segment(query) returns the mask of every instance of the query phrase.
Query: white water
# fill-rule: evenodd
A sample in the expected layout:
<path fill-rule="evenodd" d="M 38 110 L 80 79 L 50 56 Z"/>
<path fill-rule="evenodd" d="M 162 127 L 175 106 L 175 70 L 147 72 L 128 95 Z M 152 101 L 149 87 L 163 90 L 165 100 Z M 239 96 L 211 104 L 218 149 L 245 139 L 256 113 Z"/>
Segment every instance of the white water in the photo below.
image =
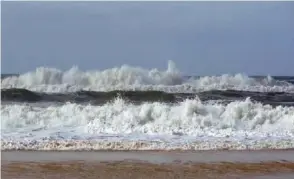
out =
<path fill-rule="evenodd" d="M 266 92 L 271 91 L 275 91 L 294 92 L 294 85 L 284 82 L 274 80 L 270 77 L 260 80 L 254 79 L 242 74 L 238 74 L 232 75 L 226 74 L 219 76 L 207 76 L 195 79 L 184 79 L 182 74 L 176 67 L 174 63 L 169 61 L 167 70 L 163 71 L 156 69 L 152 69 L 150 70 L 137 67 L 133 67 L 126 65 L 119 67 L 98 71 L 80 71 L 76 66 L 66 71 L 61 71 L 57 69 L 42 67 L 38 68 L 34 71 L 23 74 L 18 77 L 10 77 L 6 78 L 1 81 L 1 88 L 25 88 L 33 91 L 48 92 L 71 92 L 81 90 L 103 91 L 116 90 L 159 90 L 169 92 L 192 92 L 216 89 L 222 90 L 227 89 L 241 90 Z"/>
<path fill-rule="evenodd" d="M 236 149 L 253 148 L 285 148 L 294 146 L 294 107 L 274 107 L 258 103 L 254 103 L 250 100 L 232 102 L 227 105 L 222 104 L 204 103 L 197 99 L 191 100 L 187 100 L 181 103 L 172 105 L 160 103 L 147 103 L 139 105 L 134 105 L 126 102 L 121 99 L 116 100 L 102 106 L 97 106 L 74 104 L 69 103 L 61 106 L 52 105 L 43 107 L 36 105 L 23 104 L 5 105 L 1 105 L 1 119 L 2 149 L 20 148 L 33 149 L 111 149 L 174 149 L 178 148 L 183 149 L 212 149 L 228 147 Z"/>

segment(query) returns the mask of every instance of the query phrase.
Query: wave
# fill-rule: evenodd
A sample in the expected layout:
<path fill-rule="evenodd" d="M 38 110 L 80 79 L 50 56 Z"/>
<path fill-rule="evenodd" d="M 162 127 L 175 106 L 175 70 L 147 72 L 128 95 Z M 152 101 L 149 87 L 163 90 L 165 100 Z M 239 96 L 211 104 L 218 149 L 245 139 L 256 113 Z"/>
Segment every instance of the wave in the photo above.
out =
<path fill-rule="evenodd" d="M 161 91 L 178 93 L 183 92 L 195 92 L 211 90 L 222 90 L 226 89 L 251 91 L 270 92 L 294 92 L 294 85 L 284 81 L 276 80 L 269 76 L 265 78 L 259 79 L 249 77 L 243 74 L 239 74 L 231 75 L 227 74 L 219 76 L 208 76 L 196 78 L 184 78 L 182 73 L 178 70 L 173 62 L 169 61 L 167 69 L 163 71 L 156 69 L 149 69 L 151 70 L 125 65 L 100 71 L 81 71 L 78 67 L 74 67 L 65 72 L 57 69 L 42 67 L 38 68 L 34 71 L 16 76 L 7 77 L 1 80 L 1 89 L 14 88 L 24 88 L 32 91 L 45 92 L 72 92 L 84 90 L 95 91 L 129 90 L 140 90 L 144 91 L 149 90 Z"/>
<path fill-rule="evenodd" d="M 2 102 L 53 102 L 64 103 L 68 102 L 75 103 L 88 103 L 94 105 L 102 105 L 106 103 L 114 100 L 119 97 L 134 104 L 138 104 L 146 102 L 178 103 L 186 99 L 192 99 L 196 97 L 203 101 L 216 100 L 223 101 L 221 102 L 225 103 L 238 100 L 243 100 L 249 97 L 253 100 L 260 102 L 264 104 L 269 104 L 275 106 L 279 105 L 286 106 L 294 106 L 294 93 L 278 92 L 256 92 L 246 91 L 224 90 L 214 90 L 195 93 L 168 93 L 160 91 L 110 91 L 106 92 L 88 91 L 80 91 L 69 93 L 48 93 L 36 92 L 23 89 L 9 88 L 11 89 L 1 89 L 1 96 Z"/>
<path fill-rule="evenodd" d="M 288 107 L 264 105 L 260 103 L 253 102 L 248 98 L 243 101 L 235 101 L 228 104 L 208 103 L 204 103 L 198 99 L 188 99 L 176 104 L 169 104 L 156 102 L 152 103 L 145 103 L 137 106 L 122 99 L 118 98 L 117 99 L 101 106 L 84 105 L 69 103 L 59 106 L 51 105 L 44 107 L 37 105 L 34 106 L 25 104 L 2 105 L 1 108 L 2 135 L 9 136 L 16 131 L 21 131 L 26 133 L 32 133 L 35 131 L 48 131 L 55 129 L 58 133 L 70 130 L 76 135 L 81 136 L 85 135 L 106 134 L 129 134 L 133 133 L 178 135 L 223 137 L 228 136 L 278 136 L 283 134 L 294 137 L 294 107 Z"/>

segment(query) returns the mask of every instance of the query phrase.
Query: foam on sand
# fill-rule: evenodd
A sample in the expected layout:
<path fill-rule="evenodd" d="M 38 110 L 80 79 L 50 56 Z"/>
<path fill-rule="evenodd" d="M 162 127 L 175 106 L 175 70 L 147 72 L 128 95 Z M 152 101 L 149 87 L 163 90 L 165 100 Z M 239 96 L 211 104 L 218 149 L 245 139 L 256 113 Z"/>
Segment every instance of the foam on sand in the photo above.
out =
<path fill-rule="evenodd" d="M 144 141 L 128 140 L 122 141 L 100 140 L 31 140 L 17 141 L 7 140 L 3 139 L 5 140 L 1 140 L 1 150 L 22 150 L 61 151 L 78 151 L 101 150 L 119 150 L 117 151 L 126 150 L 161 150 L 166 151 L 179 150 L 183 151 L 204 150 L 251 150 L 274 149 L 294 149 L 294 142 L 292 139 L 274 140 L 268 139 L 249 141 L 245 140 L 241 141 L 235 140 L 226 140 L 222 139 L 191 141 L 174 142 L 160 141 Z"/>

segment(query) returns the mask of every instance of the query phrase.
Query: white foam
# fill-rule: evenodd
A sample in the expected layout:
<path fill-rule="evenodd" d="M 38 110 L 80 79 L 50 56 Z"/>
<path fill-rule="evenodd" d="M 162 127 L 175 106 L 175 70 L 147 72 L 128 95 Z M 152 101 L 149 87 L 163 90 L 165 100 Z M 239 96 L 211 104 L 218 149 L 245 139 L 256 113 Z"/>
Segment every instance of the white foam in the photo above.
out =
<path fill-rule="evenodd" d="M 103 91 L 118 90 L 159 90 L 169 92 L 192 92 L 216 89 L 222 90 L 227 89 L 241 90 L 266 92 L 269 91 L 275 91 L 294 92 L 294 85 L 286 82 L 277 81 L 269 77 L 259 80 L 251 78 L 243 74 L 239 74 L 231 75 L 227 74 L 219 76 L 208 76 L 195 79 L 184 79 L 182 73 L 178 70 L 173 62 L 169 61 L 167 70 L 161 71 L 157 69 L 152 69 L 150 70 L 137 67 L 133 67 L 126 65 L 119 67 L 104 70 L 88 71 L 83 72 L 76 67 L 71 68 L 67 71 L 62 71 L 57 69 L 41 67 L 34 71 L 23 74 L 17 77 L 10 77 L 6 78 L 1 81 L 1 88 L 25 88 L 33 91 L 48 92 L 71 92 L 81 90 Z"/>
<path fill-rule="evenodd" d="M 196 137 L 267 137 L 278 137 L 282 136 L 290 137 L 294 137 L 294 107 L 273 107 L 269 105 L 263 105 L 259 103 L 254 103 L 250 100 L 232 102 L 227 105 L 221 104 L 203 103 L 199 99 L 187 100 L 181 103 L 172 105 L 161 103 L 147 103 L 139 105 L 130 104 L 121 99 L 117 99 L 107 104 L 100 106 L 84 105 L 67 103 L 61 106 L 57 106 L 51 105 L 47 107 L 32 106 L 25 104 L 1 105 L 1 124 L 2 136 L 19 135 L 23 137 L 30 133 L 34 137 L 39 132 L 48 132 L 45 136 L 51 135 L 55 132 L 64 132 L 63 137 L 67 137 L 66 131 L 72 131 L 77 135 L 81 135 L 94 136 L 100 134 L 125 134 L 172 135 L 184 135 Z"/>
<path fill-rule="evenodd" d="M 175 143 L 163 141 L 132 141 L 128 140 L 124 141 L 118 141 L 96 140 L 45 140 L 21 141 L 10 141 L 5 139 L 1 141 L 1 149 L 4 150 L 70 150 L 250 150 L 273 149 L 285 149 L 294 148 L 294 140 L 290 139 L 274 140 L 263 139 L 265 140 L 245 141 L 215 140 L 206 140 Z"/>

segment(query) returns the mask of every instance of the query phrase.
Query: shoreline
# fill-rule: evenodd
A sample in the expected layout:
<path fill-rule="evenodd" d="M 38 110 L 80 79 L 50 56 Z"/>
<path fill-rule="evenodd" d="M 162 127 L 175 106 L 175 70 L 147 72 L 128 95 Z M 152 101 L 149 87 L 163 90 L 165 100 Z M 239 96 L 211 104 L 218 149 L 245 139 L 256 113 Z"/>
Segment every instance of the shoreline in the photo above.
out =
<path fill-rule="evenodd" d="M 107 162 L 129 160 L 142 161 L 146 161 L 149 163 L 173 163 L 173 161 L 180 161 L 183 163 L 187 162 L 192 163 L 200 163 L 223 162 L 238 162 L 253 163 L 273 161 L 283 161 L 294 162 L 294 150 L 293 149 L 289 150 L 228 150 L 216 151 L 212 150 L 208 151 L 1 151 L 1 161 L 7 162 L 11 161 L 18 162 L 29 162 L 48 161 L 53 162 L 78 160 L 81 161 Z"/>
<path fill-rule="evenodd" d="M 109 179 L 118 178 L 122 179 L 133 178 L 194 178 L 196 177 L 200 179 L 209 178 L 247 178 L 262 177 L 274 179 L 275 177 L 294 178 L 294 150 L 285 150 L 233 151 L 215 151 L 210 151 L 122 151 L 28 151 L 1 151 L 1 158 L 2 178 L 20 178 L 18 179 L 50 178 L 54 179 L 59 178 L 83 178 L 88 179 L 101 178 Z"/>
<path fill-rule="evenodd" d="M 202 149 L 197 150 L 191 149 L 164 149 L 137 149 L 139 150 L 133 149 L 95 149 L 97 150 L 92 149 L 86 150 L 88 149 L 70 149 L 66 150 L 48 149 L 41 150 L 33 149 L 1 149 L 0 151 L 3 152 L 178 152 L 187 153 L 187 152 L 191 153 L 210 152 L 262 152 L 285 151 L 294 151 L 294 148 L 271 148 L 251 149 L 236 149 L 218 148 L 216 149 L 206 149 L 200 150 Z"/>

